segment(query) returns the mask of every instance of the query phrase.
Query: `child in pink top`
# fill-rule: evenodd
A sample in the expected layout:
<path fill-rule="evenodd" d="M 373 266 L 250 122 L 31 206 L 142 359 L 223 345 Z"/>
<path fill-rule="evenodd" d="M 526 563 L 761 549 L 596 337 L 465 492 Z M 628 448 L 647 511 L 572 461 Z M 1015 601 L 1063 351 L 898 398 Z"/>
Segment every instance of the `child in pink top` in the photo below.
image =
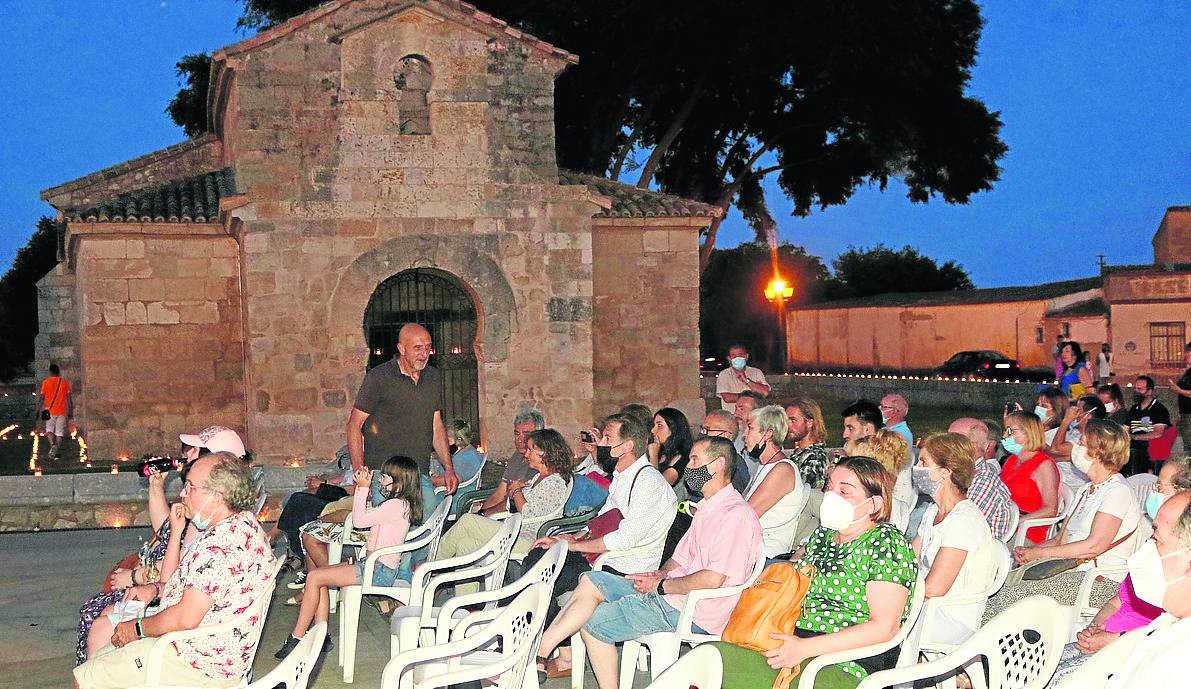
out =
<path fill-rule="evenodd" d="M 365 468 L 357 469 L 353 475 L 357 488 L 354 494 L 352 516 L 354 526 L 370 529 L 366 541 L 366 553 L 404 543 L 411 523 L 420 523 L 422 519 L 420 477 L 417 464 L 409 457 L 395 456 L 383 464 L 380 476 L 380 489 L 386 499 L 369 509 L 366 504 L 373 473 Z M 327 622 L 329 610 L 329 588 L 361 584 L 364 566 L 362 561 L 355 563 L 341 563 L 309 570 L 305 583 L 301 605 L 293 632 L 275 656 L 279 660 L 284 659 L 297 645 L 313 622 Z M 391 586 L 397 578 L 401 554 L 380 555 L 374 566 L 372 585 Z M 323 652 L 329 650 L 331 646 L 329 638 L 323 644 Z"/>

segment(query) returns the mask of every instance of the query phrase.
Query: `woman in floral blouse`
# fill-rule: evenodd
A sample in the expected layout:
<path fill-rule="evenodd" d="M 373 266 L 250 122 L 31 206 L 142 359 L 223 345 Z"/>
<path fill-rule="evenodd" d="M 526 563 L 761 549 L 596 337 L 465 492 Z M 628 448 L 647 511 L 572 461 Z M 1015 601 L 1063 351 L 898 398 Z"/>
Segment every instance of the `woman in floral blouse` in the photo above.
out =
<path fill-rule="evenodd" d="M 903 535 L 889 523 L 893 476 L 872 457 L 851 457 L 841 460 L 830 472 L 820 516 L 822 525 L 814 531 L 805 546 L 791 556 L 793 560 L 814 565 L 816 571 L 794 634 L 783 637 L 780 647 L 764 653 L 722 642 L 715 643 L 723 659 L 723 688 L 728 689 L 770 689 L 780 669 L 796 667 L 819 655 L 867 646 L 893 639 L 906 618 L 917 576 L 914 553 Z M 895 666 L 898 651 L 896 647 L 879 655 L 827 667 L 816 674 L 815 689 L 856 687 L 869 673 Z"/>

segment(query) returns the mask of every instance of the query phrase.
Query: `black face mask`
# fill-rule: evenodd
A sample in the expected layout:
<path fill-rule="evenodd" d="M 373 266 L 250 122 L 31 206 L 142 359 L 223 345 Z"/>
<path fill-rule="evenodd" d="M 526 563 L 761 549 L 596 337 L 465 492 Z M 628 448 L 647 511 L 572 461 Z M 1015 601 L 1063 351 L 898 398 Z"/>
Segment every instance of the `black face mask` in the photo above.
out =
<path fill-rule="evenodd" d="M 614 470 L 617 463 L 617 459 L 611 455 L 611 447 L 608 446 L 596 445 L 596 462 L 600 469 L 606 474 L 611 474 Z"/>
<path fill-rule="evenodd" d="M 454 444 L 450 444 L 448 448 L 449 450 L 449 454 L 453 456 L 453 455 L 457 453 L 458 449 L 458 445 Z"/>
<path fill-rule="evenodd" d="M 701 494 L 704 487 L 711 479 L 712 477 L 708 464 L 701 467 L 688 467 L 684 473 L 684 482 L 690 491 Z"/>
<path fill-rule="evenodd" d="M 765 443 L 759 443 L 748 449 L 748 455 L 760 463 L 765 450 Z"/>

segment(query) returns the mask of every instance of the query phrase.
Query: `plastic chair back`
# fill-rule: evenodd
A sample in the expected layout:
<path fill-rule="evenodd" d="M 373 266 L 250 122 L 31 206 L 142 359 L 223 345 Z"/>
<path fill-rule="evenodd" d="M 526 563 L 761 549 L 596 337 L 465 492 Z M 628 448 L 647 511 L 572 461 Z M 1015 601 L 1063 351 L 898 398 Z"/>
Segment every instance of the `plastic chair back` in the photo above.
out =
<path fill-rule="evenodd" d="M 246 689 L 276 689 L 280 687 L 287 689 L 306 689 L 310 679 L 311 672 L 318 661 L 323 643 L 327 633 L 327 622 L 321 622 L 311 627 L 294 650 L 277 666 L 266 675 L 250 684 Z"/>

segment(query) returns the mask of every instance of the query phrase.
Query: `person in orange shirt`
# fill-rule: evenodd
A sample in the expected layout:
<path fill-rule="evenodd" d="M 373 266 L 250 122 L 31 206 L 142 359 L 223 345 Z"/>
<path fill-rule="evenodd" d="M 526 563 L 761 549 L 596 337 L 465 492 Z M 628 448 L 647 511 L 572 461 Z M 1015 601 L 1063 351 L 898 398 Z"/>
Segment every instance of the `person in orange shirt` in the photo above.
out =
<path fill-rule="evenodd" d="M 50 364 L 50 375 L 42 382 L 38 398 L 37 411 L 39 418 L 45 421 L 45 432 L 50 441 L 51 446 L 47 456 L 60 459 L 60 443 L 66 432 L 68 419 L 73 416 L 73 408 L 70 383 L 60 375 L 60 370 L 57 364 Z"/>

